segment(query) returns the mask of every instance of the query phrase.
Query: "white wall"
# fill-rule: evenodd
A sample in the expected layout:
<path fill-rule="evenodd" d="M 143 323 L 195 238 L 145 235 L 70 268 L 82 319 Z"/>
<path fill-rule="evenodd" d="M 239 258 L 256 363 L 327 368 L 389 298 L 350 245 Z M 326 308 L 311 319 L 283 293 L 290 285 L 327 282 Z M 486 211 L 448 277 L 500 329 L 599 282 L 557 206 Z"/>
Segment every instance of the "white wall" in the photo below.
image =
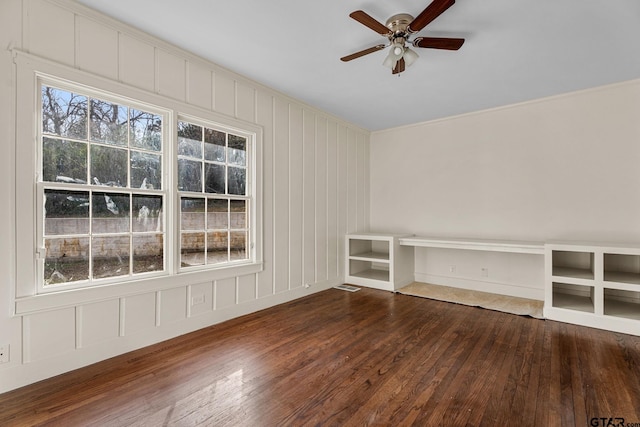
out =
<path fill-rule="evenodd" d="M 113 20 L 66 0 L 1 0 L 0 6 L 0 201 L 0 344 L 10 344 L 10 363 L 0 365 L 0 392 L 4 391 L 234 317 L 327 288 L 343 281 L 343 234 L 368 229 L 369 165 L 368 132 L 324 113 Z M 63 308 L 13 316 L 16 281 L 16 219 L 21 213 L 15 211 L 15 145 L 31 141 L 16 141 L 14 67 L 10 47 L 126 85 L 262 126 L 263 130 L 264 270 L 260 273 L 214 281 L 199 281 L 137 294 L 75 304 Z M 195 292 L 206 295 L 206 303 L 189 308 L 189 295 Z"/>
<path fill-rule="evenodd" d="M 640 81 L 637 80 L 517 105 L 372 133 L 370 146 L 371 202 L 371 228 L 375 230 L 413 233 L 427 236 L 539 241 L 562 240 L 600 241 L 624 243 L 640 241 Z M 416 277 L 454 286 L 500 290 L 516 295 L 543 298 L 542 257 L 533 255 L 526 258 L 492 254 L 418 249 L 416 253 Z M 514 280 L 509 271 L 516 263 L 529 272 Z M 481 278 L 481 267 L 489 267 L 489 278 Z M 456 274 L 449 273 L 452 265 L 456 265 Z"/>

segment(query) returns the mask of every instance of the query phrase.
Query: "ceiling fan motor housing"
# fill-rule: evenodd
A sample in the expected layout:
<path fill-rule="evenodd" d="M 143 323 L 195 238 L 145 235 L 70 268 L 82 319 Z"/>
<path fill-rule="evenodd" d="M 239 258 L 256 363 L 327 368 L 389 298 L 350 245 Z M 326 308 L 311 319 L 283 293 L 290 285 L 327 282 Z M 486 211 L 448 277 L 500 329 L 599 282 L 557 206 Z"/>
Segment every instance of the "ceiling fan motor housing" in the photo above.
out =
<path fill-rule="evenodd" d="M 406 42 L 409 35 L 407 29 L 409 25 L 414 19 L 412 15 L 404 13 L 394 15 L 387 20 L 385 25 L 391 32 L 388 37 L 392 44 L 398 44 L 402 45 Z"/>

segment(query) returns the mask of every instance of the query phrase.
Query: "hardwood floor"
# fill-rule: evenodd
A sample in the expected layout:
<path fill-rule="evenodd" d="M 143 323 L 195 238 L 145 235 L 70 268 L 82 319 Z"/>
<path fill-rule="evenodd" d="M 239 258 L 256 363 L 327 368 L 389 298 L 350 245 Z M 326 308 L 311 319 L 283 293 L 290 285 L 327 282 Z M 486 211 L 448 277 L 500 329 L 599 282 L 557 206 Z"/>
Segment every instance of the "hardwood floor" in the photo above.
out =
<path fill-rule="evenodd" d="M 363 288 L 356 294 L 333 289 L 205 329 L 4 394 L 0 396 L 0 425 L 191 426 L 272 426 L 295 425 L 359 426 L 363 425 L 474 426 L 594 426 L 591 418 L 624 418 L 625 425 L 640 426 L 640 337 L 631 336 Z"/>

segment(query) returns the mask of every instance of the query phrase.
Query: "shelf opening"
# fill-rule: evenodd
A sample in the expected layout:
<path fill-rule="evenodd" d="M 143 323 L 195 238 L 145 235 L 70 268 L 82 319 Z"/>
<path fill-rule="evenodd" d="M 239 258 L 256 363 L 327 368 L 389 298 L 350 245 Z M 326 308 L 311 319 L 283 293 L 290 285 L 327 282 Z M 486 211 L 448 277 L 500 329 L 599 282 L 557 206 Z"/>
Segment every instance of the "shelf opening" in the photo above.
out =
<path fill-rule="evenodd" d="M 388 267 L 388 264 L 384 264 L 366 261 L 354 260 L 349 260 L 349 275 L 362 278 L 388 282 L 390 279 L 390 275 Z"/>
<path fill-rule="evenodd" d="M 638 292 L 624 290 L 605 288 L 604 291 L 604 314 L 608 316 L 621 317 L 636 320 L 640 320 L 640 288 Z"/>
<path fill-rule="evenodd" d="M 388 241 L 380 241 L 357 239 L 350 239 L 349 250 L 349 256 L 371 258 L 383 260 L 388 260 L 390 251 Z"/>
<path fill-rule="evenodd" d="M 560 283 L 553 282 L 552 307 L 562 308 L 592 313 L 594 313 L 594 294 L 595 290 L 592 286 L 588 286 Z"/>
<path fill-rule="evenodd" d="M 561 251 L 553 250 L 552 254 L 553 276 L 559 276 L 593 280 L 594 278 L 594 252 Z"/>
<path fill-rule="evenodd" d="M 640 284 L 640 255 L 614 254 L 604 253 L 604 281 L 636 284 Z"/>

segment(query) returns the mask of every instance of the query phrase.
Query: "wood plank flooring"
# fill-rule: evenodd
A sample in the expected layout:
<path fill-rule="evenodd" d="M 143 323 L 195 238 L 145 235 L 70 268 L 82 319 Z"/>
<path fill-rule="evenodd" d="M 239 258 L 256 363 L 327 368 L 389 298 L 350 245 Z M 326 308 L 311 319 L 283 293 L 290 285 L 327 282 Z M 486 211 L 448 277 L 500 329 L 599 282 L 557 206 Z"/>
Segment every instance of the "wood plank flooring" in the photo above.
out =
<path fill-rule="evenodd" d="M 356 294 L 333 289 L 208 328 L 4 394 L 0 395 L 0 426 L 48 425 L 75 426 L 295 426 L 302 425 L 347 426 L 379 425 L 384 426 L 594 426 L 592 418 L 624 418 L 626 426 L 640 427 L 640 337 L 625 335 L 364 288 Z"/>

